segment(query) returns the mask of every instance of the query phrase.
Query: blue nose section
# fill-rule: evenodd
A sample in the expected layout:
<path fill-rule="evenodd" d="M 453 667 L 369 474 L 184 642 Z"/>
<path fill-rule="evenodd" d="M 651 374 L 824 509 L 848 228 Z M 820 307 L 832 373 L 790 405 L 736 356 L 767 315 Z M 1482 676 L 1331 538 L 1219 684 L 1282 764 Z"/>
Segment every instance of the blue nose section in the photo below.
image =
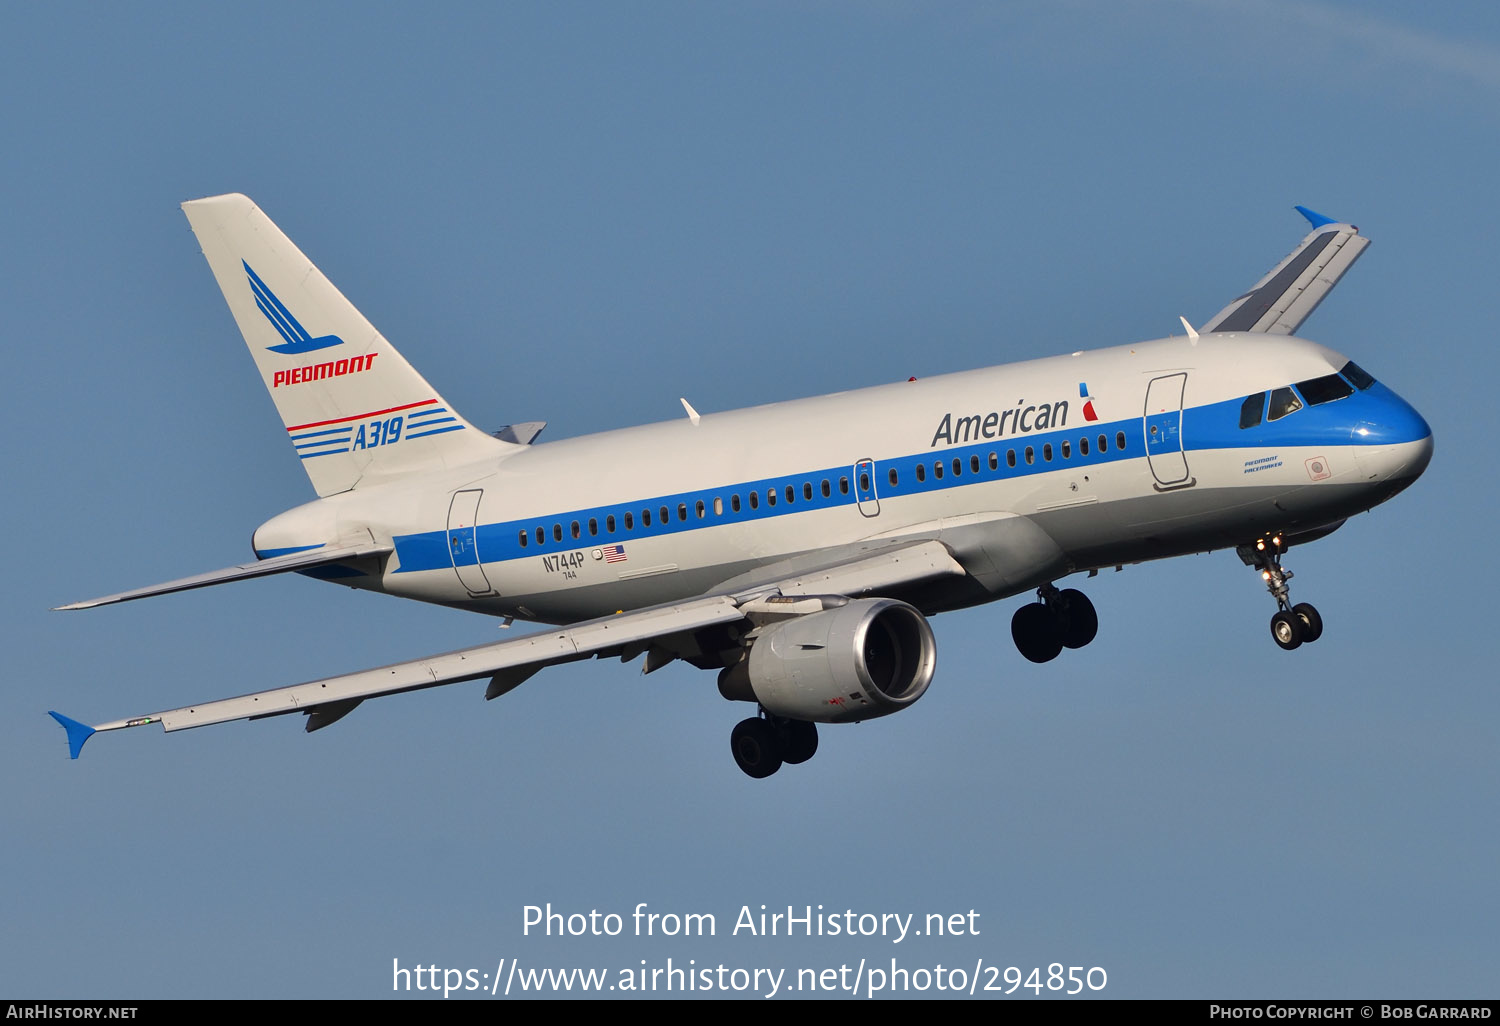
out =
<path fill-rule="evenodd" d="M 1357 445 L 1396 445 L 1426 440 L 1431 441 L 1432 433 L 1430 426 L 1418 411 L 1393 391 L 1377 382 L 1367 393 L 1363 416 L 1354 429 L 1352 441 Z"/>

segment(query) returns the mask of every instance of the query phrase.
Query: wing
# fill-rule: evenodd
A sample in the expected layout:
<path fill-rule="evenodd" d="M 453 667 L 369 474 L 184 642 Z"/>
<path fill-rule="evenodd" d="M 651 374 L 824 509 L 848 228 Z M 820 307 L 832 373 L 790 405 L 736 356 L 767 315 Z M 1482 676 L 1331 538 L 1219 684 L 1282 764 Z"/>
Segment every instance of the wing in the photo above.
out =
<path fill-rule="evenodd" d="M 56 607 L 59 611 L 85 609 L 151 596 L 210 586 L 216 584 L 308 569 L 361 558 L 385 555 L 393 551 L 392 545 L 370 544 L 331 549 L 323 548 L 291 553 L 98 598 Z"/>
<path fill-rule="evenodd" d="M 1314 227 L 1297 248 L 1247 292 L 1234 300 L 1198 330 L 1202 333 L 1217 332 L 1242 332 L 1292 335 L 1365 250 L 1370 240 L 1358 234 L 1358 229 L 1299 206 L 1298 210 Z"/>
<path fill-rule="evenodd" d="M 665 636 L 743 620 L 769 597 L 868 594 L 965 571 L 943 544 L 932 540 L 887 547 L 840 564 L 801 570 L 783 580 L 641 609 L 503 641 L 297 685 L 89 726 L 54 712 L 50 713 L 67 731 L 72 758 L 77 758 L 84 742 L 96 732 L 160 723 L 167 732 L 229 721 L 303 712 L 310 732 L 338 720 L 365 699 L 489 677 L 488 699 L 507 692 L 546 666 L 625 650 Z"/>

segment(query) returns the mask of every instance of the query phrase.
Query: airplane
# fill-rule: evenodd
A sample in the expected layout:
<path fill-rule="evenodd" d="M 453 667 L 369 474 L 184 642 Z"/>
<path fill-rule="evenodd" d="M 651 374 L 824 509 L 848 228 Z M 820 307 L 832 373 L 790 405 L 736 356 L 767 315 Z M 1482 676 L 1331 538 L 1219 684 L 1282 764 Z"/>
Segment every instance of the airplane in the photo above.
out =
<path fill-rule="evenodd" d="M 1198 329 L 1182 318 L 1185 335 L 721 413 L 699 414 L 684 398 L 682 419 L 538 445 L 538 421 L 485 432 L 455 411 L 249 198 L 235 193 L 186 202 L 182 206 L 318 499 L 266 521 L 252 535 L 253 562 L 58 608 L 79 609 L 286 572 L 407 598 L 553 626 L 535 633 L 345 675 L 88 726 L 55 712 L 75 760 L 92 733 L 161 723 L 165 731 L 300 712 L 310 733 L 336 722 L 368 698 L 486 679 L 485 699 L 504 695 L 547 666 L 590 658 L 643 659 L 643 674 L 679 659 L 716 674 L 722 696 L 757 707 L 730 732 L 738 768 L 759 779 L 814 756 L 820 724 L 855 722 L 901 712 L 925 695 L 937 668 L 933 614 L 1033 592 L 1012 618 L 1012 638 L 1024 658 L 1041 664 L 1094 641 L 1099 619 L 1088 596 L 1062 579 L 1134 563 L 1229 547 L 1259 573 L 1278 608 L 1270 623 L 1274 644 L 1289 650 L 1319 640 L 1324 624 L 1315 606 L 1292 602 L 1283 555 L 1290 546 L 1317 540 L 1414 483 L 1432 458 L 1433 432 L 1413 407 L 1347 357 L 1294 333 L 1369 244 L 1355 226 L 1297 207 L 1313 228 L 1287 258 Z"/>

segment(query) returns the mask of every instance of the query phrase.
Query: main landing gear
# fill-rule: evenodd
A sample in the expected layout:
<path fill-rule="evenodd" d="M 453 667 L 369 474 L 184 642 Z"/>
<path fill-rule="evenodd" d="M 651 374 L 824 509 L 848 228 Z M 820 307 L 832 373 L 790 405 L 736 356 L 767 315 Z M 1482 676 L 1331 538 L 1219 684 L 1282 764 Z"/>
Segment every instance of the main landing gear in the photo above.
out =
<path fill-rule="evenodd" d="M 1076 589 L 1057 590 L 1050 582 L 1037 590 L 1040 601 L 1021 606 L 1014 614 L 1011 627 L 1013 639 L 1020 653 L 1031 662 L 1043 663 L 1056 658 L 1064 648 L 1075 649 L 1084 647 L 1096 637 L 1098 626 L 1097 612 L 1088 597 Z"/>
<path fill-rule="evenodd" d="M 1290 604 L 1288 582 L 1295 575 L 1281 566 L 1281 556 L 1285 549 L 1284 540 L 1278 535 L 1271 535 L 1258 540 L 1252 545 L 1239 546 L 1237 551 L 1243 562 L 1258 569 L 1272 596 L 1276 599 L 1279 609 L 1269 622 L 1273 639 L 1281 649 L 1290 650 L 1319 639 L 1323 631 L 1323 623 L 1317 609 L 1309 603 Z"/>
<path fill-rule="evenodd" d="M 777 772 L 783 764 L 799 764 L 807 761 L 817 752 L 818 735 L 815 723 L 762 714 L 742 721 L 734 727 L 731 736 L 732 753 L 739 768 L 753 778 L 765 778 Z"/>

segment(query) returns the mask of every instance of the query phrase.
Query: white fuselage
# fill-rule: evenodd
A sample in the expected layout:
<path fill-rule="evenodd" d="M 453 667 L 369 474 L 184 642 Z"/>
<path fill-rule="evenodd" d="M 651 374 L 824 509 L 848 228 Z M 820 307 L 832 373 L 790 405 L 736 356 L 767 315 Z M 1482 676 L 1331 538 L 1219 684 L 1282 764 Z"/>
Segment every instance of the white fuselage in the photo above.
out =
<path fill-rule="evenodd" d="M 1267 533 L 1313 534 L 1388 498 L 1420 474 L 1431 452 L 1431 433 L 1412 408 L 1380 384 L 1246 429 L 1238 421 L 1245 397 L 1336 374 L 1348 361 L 1337 353 L 1297 338 L 1233 335 L 1161 340 L 660 423 L 522 448 L 500 460 L 360 486 L 282 514 L 255 532 L 258 554 L 368 540 L 396 546 L 382 573 L 374 561 L 315 575 L 357 587 L 530 620 L 561 623 L 694 595 L 765 567 L 884 538 L 936 537 L 948 544 L 970 579 L 911 598 L 928 612 L 1015 594 L 1078 570 L 1242 544 Z"/>

